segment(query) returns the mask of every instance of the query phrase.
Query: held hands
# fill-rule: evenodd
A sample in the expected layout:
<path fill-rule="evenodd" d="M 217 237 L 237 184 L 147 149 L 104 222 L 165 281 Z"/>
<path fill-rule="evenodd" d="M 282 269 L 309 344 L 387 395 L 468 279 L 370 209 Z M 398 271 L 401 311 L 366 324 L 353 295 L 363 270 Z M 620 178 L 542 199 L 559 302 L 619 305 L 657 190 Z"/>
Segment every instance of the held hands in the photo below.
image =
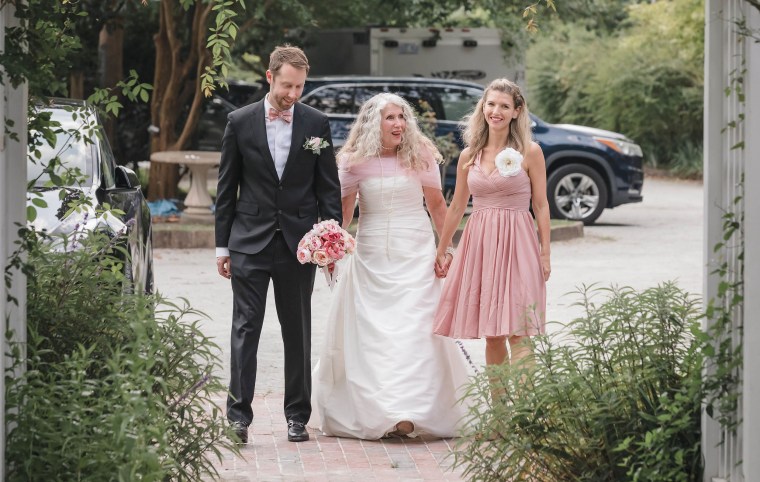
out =
<path fill-rule="evenodd" d="M 231 276 L 230 256 L 220 256 L 216 258 L 217 268 L 219 275 L 230 280 Z"/>
<path fill-rule="evenodd" d="M 435 265 L 434 270 L 437 278 L 446 278 L 453 256 L 451 253 L 447 252 L 437 253 Z"/>

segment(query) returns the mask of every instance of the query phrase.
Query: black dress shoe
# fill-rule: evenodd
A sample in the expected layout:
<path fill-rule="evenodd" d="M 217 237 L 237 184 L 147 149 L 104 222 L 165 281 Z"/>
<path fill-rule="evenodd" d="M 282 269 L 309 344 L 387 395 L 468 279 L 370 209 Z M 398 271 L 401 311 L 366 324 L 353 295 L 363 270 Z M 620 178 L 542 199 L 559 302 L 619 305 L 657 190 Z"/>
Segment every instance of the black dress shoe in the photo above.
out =
<path fill-rule="evenodd" d="M 305 427 L 304 423 L 293 420 L 289 420 L 288 423 L 288 441 L 295 442 L 309 441 L 309 435 Z"/>
<path fill-rule="evenodd" d="M 232 440 L 238 444 L 246 444 L 248 441 L 248 427 L 241 422 L 235 421 L 229 423 L 234 434 L 233 435 Z"/>

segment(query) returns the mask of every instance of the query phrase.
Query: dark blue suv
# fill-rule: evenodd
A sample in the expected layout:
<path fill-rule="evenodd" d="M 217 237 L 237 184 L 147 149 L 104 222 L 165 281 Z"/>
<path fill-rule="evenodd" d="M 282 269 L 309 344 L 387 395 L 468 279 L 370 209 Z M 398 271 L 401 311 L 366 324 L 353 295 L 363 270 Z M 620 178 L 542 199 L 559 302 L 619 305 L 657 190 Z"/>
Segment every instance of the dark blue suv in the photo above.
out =
<path fill-rule="evenodd" d="M 547 164 L 547 190 L 552 216 L 560 219 L 579 220 L 590 225 L 599 217 L 604 209 L 642 200 L 643 172 L 642 168 L 643 156 L 640 147 L 622 134 L 582 126 L 549 124 L 532 115 L 534 138 L 542 148 Z M 437 120 L 437 136 L 452 133 L 456 142 L 462 146 L 459 123 L 463 116 L 469 113 L 483 93 L 484 87 L 472 82 L 434 78 L 323 77 L 309 79 L 301 101 L 330 115 L 333 139 L 337 148 L 342 144 L 361 104 L 367 99 L 380 92 L 396 92 L 418 108 L 424 103 L 435 112 Z M 450 162 L 444 177 L 444 192 L 449 195 L 454 188 L 456 176 L 456 162 Z"/>
<path fill-rule="evenodd" d="M 622 204 L 642 201 L 643 171 L 643 155 L 640 147 L 622 134 L 582 126 L 550 124 L 532 115 L 534 138 L 543 150 L 547 167 L 547 191 L 552 217 L 559 219 L 576 220 L 591 224 L 600 216 L 605 208 L 613 208 Z M 409 77 L 335 76 L 308 78 L 301 101 L 329 115 L 334 146 L 338 149 L 343 143 L 362 103 L 379 92 L 392 92 L 400 95 L 421 111 L 432 109 L 437 118 L 436 134 L 440 136 L 451 133 L 456 143 L 461 147 L 460 121 L 474 106 L 483 93 L 484 87 L 472 82 L 447 79 Z M 211 108 L 215 109 L 216 119 L 204 123 L 204 118 L 211 119 L 205 113 L 196 140 L 200 149 L 218 150 L 227 112 L 236 106 L 227 99 L 216 99 Z M 453 192 L 456 176 L 456 163 L 454 158 L 448 165 L 444 177 L 444 194 L 449 195 Z M 230 95 L 236 91 L 236 85 L 230 84 Z M 204 143 L 205 134 L 215 134 Z"/>

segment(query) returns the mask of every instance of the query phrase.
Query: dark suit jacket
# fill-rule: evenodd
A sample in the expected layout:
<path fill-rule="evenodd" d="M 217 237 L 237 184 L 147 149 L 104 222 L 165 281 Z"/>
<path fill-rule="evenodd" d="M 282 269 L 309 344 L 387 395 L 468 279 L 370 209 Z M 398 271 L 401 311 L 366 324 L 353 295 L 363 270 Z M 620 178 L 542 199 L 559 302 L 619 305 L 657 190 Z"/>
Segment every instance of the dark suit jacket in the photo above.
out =
<path fill-rule="evenodd" d="M 337 169 L 328 120 L 324 114 L 304 104 L 296 103 L 294 107 L 291 147 L 282 178 L 278 178 L 273 159 L 268 147 L 264 114 L 264 100 L 230 112 L 223 139 L 217 193 L 215 235 L 217 247 L 227 247 L 231 250 L 255 255 L 270 242 L 277 229 L 281 230 L 288 245 L 294 253 L 301 238 L 320 219 L 334 219 L 342 224 L 341 195 Z M 304 148 L 304 143 L 311 137 L 320 137 L 330 144 L 318 154 Z"/>

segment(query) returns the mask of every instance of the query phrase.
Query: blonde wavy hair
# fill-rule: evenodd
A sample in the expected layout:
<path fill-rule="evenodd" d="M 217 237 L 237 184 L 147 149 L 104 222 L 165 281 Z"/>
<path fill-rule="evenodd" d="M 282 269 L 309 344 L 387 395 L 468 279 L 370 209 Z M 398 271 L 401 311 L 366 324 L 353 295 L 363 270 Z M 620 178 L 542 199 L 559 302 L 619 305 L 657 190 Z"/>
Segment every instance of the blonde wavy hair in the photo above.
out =
<path fill-rule="evenodd" d="M 464 118 L 463 138 L 466 146 L 470 148 L 471 158 L 462 168 L 466 168 L 473 164 L 477 153 L 484 148 L 487 143 L 489 134 L 489 128 L 484 115 L 483 108 L 489 93 L 493 91 L 505 93 L 512 96 L 516 108 L 520 109 L 518 117 L 510 121 L 509 134 L 506 145 L 515 149 L 525 156 L 532 140 L 531 123 L 527 104 L 518 85 L 504 77 L 492 81 L 485 90 L 471 114 Z"/>
<path fill-rule="evenodd" d="M 425 170 L 430 167 L 424 153 L 431 152 L 436 163 L 444 162 L 442 156 L 432 141 L 422 133 L 418 125 L 414 110 L 408 102 L 396 94 L 386 93 L 380 93 L 367 100 L 361 107 L 356 120 L 351 128 L 346 142 L 339 153 L 348 166 L 359 164 L 372 157 L 381 155 L 381 134 L 382 111 L 389 103 L 401 108 L 407 124 L 398 151 L 398 159 L 401 166 L 405 168 L 417 171 Z"/>

